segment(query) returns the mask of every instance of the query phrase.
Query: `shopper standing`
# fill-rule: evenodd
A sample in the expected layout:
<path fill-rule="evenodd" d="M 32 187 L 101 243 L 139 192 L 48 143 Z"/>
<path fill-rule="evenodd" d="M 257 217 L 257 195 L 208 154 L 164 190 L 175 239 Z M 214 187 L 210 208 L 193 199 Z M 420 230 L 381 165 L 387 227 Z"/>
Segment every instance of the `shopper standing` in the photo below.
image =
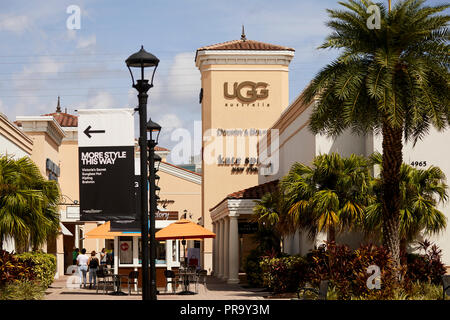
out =
<path fill-rule="evenodd" d="M 88 269 L 88 262 L 89 258 L 86 254 L 86 249 L 83 248 L 77 258 L 77 264 L 79 268 L 80 278 L 80 287 L 81 289 L 83 282 L 86 289 L 86 283 L 87 281 L 86 277 Z"/>
<path fill-rule="evenodd" d="M 106 267 L 107 261 L 107 255 L 106 250 L 107 249 L 103 248 L 100 253 L 100 263 L 101 265 L 105 265 Z"/>
<path fill-rule="evenodd" d="M 77 265 L 77 258 L 79 254 L 79 250 L 78 248 L 74 248 L 73 253 L 72 251 L 72 255 L 73 265 Z"/>
<path fill-rule="evenodd" d="M 94 280 L 93 284 L 95 289 L 96 285 L 97 277 L 97 274 L 96 273 L 98 269 L 99 265 L 99 261 L 97 257 L 96 258 L 96 253 L 97 252 L 93 251 L 91 252 L 91 256 L 88 261 L 89 273 L 89 284 L 90 282 L 89 289 L 93 288 L 92 287 L 92 279 Z"/>

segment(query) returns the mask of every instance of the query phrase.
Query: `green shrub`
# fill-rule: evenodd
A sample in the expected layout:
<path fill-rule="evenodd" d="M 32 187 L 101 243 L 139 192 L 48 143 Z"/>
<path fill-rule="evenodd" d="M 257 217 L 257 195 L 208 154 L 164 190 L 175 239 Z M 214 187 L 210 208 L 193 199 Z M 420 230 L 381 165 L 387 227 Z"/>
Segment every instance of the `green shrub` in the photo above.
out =
<path fill-rule="evenodd" d="M 272 257 L 268 256 L 263 258 L 260 263 L 263 274 L 263 284 L 272 289 L 275 293 L 295 292 L 301 284 L 304 284 L 304 280 L 307 272 L 307 262 L 305 258 L 297 255 L 298 256 Z"/>
<path fill-rule="evenodd" d="M 29 260 L 25 261 L 22 261 L 18 259 L 13 255 L 4 250 L 0 250 L 0 288 L 14 282 L 30 280 L 34 280 L 36 275 L 34 269 L 35 265 L 33 261 Z"/>
<path fill-rule="evenodd" d="M 256 288 L 263 287 L 262 270 L 260 264 L 261 259 L 262 261 L 263 254 L 258 250 L 252 250 L 245 260 L 244 265 L 244 272 L 245 270 L 248 285 Z"/>
<path fill-rule="evenodd" d="M 28 253 L 17 254 L 16 256 L 18 260 L 23 262 L 30 261 L 34 264 L 33 270 L 36 275 L 36 280 L 40 281 L 40 282 L 44 288 L 48 287 L 53 283 L 56 272 L 56 257 L 53 255 L 40 252 L 26 252 Z"/>
<path fill-rule="evenodd" d="M 23 281 L 16 281 L 12 283 L 7 284 L 1 287 L 0 288 L 0 300 L 42 300 L 45 295 L 45 288 L 39 283 L 34 282 L 36 281 L 30 281 L 27 280 Z"/>

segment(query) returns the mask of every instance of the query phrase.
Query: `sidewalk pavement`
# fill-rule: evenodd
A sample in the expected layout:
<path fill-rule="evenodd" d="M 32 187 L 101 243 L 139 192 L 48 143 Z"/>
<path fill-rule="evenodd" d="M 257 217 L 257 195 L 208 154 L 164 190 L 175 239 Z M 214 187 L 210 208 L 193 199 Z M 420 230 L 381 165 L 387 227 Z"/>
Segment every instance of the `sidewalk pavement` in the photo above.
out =
<path fill-rule="evenodd" d="M 164 293 L 164 288 L 157 288 L 161 292 L 157 297 L 158 300 L 263 300 L 271 294 L 262 290 L 264 289 L 257 289 L 245 288 L 238 284 L 227 284 L 225 281 L 209 276 L 206 282 L 206 286 L 199 284 L 197 290 L 198 294 L 192 295 L 179 295 L 171 293 Z M 141 292 L 137 293 L 132 291 L 131 295 L 125 295 L 117 296 L 106 294 L 105 295 L 101 289 L 97 294 L 95 289 L 89 289 L 79 288 L 77 284 L 75 289 L 68 287 L 67 282 L 68 276 L 64 276 L 59 279 L 54 281 L 52 285 L 46 292 L 45 300 L 142 300 Z M 126 287 L 121 290 L 128 294 Z M 190 288 L 193 292 L 195 287 L 193 284 Z"/>

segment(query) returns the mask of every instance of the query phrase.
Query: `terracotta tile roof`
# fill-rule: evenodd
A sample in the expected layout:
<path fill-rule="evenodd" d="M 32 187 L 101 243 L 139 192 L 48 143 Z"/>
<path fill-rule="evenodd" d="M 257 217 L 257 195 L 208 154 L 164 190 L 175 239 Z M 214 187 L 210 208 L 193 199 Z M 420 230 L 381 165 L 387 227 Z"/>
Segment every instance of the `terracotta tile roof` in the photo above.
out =
<path fill-rule="evenodd" d="M 58 122 L 61 127 L 77 127 L 78 125 L 78 116 L 77 116 L 62 112 L 54 112 L 56 113 L 45 114 L 42 116 L 53 116 L 57 122 Z"/>
<path fill-rule="evenodd" d="M 288 47 L 277 45 L 251 40 L 244 40 L 234 40 L 216 44 L 202 47 L 196 51 L 211 50 L 265 50 L 278 51 L 276 50 L 284 51 L 286 50 L 291 51 L 295 51 L 295 49 Z"/>
<path fill-rule="evenodd" d="M 170 150 L 163 147 L 157 146 L 155 146 L 155 151 L 170 151 Z"/>
<path fill-rule="evenodd" d="M 278 186 L 279 180 L 274 180 L 269 182 L 252 187 L 235 192 L 230 194 L 224 199 L 210 210 L 211 211 L 218 207 L 222 203 L 227 200 L 234 199 L 261 199 L 264 194 L 275 191 Z"/>

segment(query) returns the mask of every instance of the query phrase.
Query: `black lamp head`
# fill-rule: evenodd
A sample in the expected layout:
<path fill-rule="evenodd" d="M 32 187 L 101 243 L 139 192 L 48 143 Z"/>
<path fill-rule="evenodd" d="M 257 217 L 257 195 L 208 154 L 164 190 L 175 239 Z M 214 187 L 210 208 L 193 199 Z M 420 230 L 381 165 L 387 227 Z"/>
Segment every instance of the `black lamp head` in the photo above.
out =
<path fill-rule="evenodd" d="M 153 83 L 153 78 L 157 67 L 159 63 L 159 59 L 155 56 L 147 51 L 141 45 L 141 49 L 137 52 L 131 55 L 127 58 L 125 62 L 130 72 L 134 86 L 134 78 L 130 68 L 141 68 L 141 80 L 144 80 L 144 68 L 150 67 L 154 67 L 154 69 L 151 81 L 151 86 Z"/>
<path fill-rule="evenodd" d="M 150 132 L 150 136 L 151 140 L 154 140 L 157 145 L 158 141 L 158 140 L 161 129 L 161 126 L 155 122 L 150 119 L 149 120 L 147 124 L 147 131 Z M 158 134 L 157 135 L 155 139 L 153 139 L 153 136 L 152 136 L 154 132 Z"/>
<path fill-rule="evenodd" d="M 157 132 L 161 131 L 161 126 L 150 119 L 149 120 L 147 123 L 147 131 L 152 132 Z"/>
<path fill-rule="evenodd" d="M 157 162 L 161 162 L 162 160 L 162 159 L 158 154 L 154 154 L 154 161 Z"/>

